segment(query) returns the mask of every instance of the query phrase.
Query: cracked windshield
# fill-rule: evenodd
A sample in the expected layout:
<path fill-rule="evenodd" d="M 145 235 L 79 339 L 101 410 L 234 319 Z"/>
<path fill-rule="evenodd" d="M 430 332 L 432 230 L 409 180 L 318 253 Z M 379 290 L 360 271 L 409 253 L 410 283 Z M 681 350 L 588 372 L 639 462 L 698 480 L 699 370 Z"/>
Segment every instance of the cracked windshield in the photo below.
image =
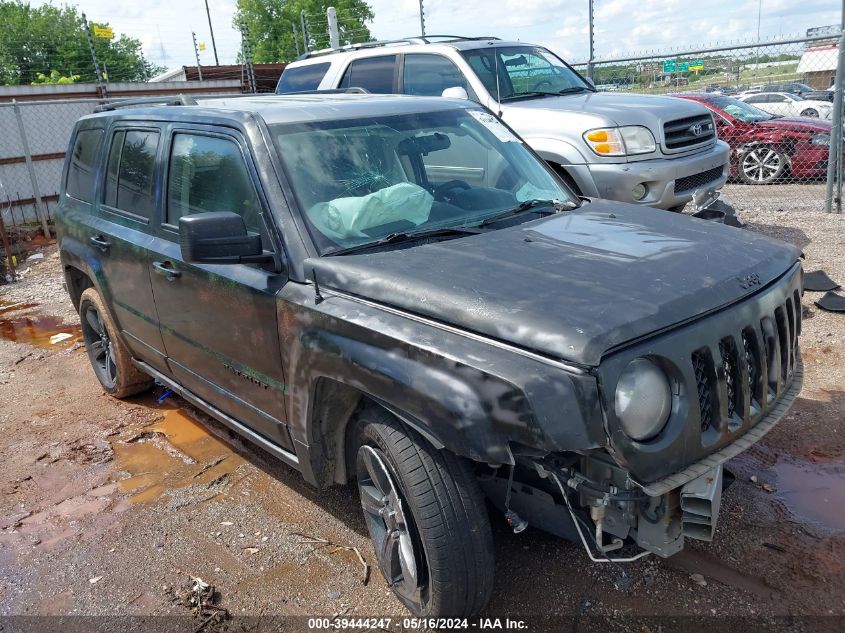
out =
<path fill-rule="evenodd" d="M 528 201 L 539 200 L 575 207 L 575 199 L 505 126 L 484 110 L 461 109 L 383 117 L 288 125 L 271 126 L 293 186 L 314 237 L 324 254 L 372 242 L 394 234 L 441 228 L 475 226 Z"/>

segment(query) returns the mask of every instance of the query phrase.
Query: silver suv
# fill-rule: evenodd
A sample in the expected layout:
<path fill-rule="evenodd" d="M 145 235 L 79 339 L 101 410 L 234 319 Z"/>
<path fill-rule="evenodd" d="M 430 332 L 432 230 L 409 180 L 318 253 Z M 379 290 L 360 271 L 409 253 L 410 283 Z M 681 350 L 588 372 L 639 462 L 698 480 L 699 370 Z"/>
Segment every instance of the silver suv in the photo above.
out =
<path fill-rule="evenodd" d="M 360 87 L 370 92 L 469 98 L 483 105 L 506 121 L 578 194 L 677 210 L 690 200 L 695 189 L 722 186 L 728 177 L 728 144 L 718 140 L 711 113 L 700 104 L 668 97 L 597 92 L 593 85 L 552 52 L 539 46 L 484 37 L 430 36 L 390 42 L 377 42 L 308 53 L 286 67 L 275 91 L 281 93 Z M 466 181 L 474 174 L 484 177 L 485 164 L 465 164 L 451 176 Z"/>

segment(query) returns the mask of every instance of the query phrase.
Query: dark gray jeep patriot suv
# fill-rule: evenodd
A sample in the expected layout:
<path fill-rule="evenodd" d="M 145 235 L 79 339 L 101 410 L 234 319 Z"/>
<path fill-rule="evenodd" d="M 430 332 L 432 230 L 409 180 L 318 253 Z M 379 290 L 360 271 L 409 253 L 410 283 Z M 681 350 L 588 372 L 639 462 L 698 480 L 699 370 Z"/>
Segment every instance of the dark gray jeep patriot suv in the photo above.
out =
<path fill-rule="evenodd" d="M 518 533 L 529 525 L 581 543 L 592 560 L 628 561 L 648 553 L 670 557 L 690 538 L 711 540 L 718 516 L 725 462 L 760 439 L 781 418 L 799 392 L 802 271 L 796 249 L 750 232 L 634 205 L 577 197 L 502 121 L 472 102 L 439 98 L 338 94 L 178 100 L 178 105 L 119 105 L 79 120 L 71 139 L 57 220 L 62 262 L 94 371 L 107 392 L 121 398 L 148 388 L 155 379 L 298 470 L 316 487 L 356 481 L 378 564 L 394 593 L 416 615 L 468 616 L 488 602 L 493 582 L 493 547 L 485 497 Z"/>

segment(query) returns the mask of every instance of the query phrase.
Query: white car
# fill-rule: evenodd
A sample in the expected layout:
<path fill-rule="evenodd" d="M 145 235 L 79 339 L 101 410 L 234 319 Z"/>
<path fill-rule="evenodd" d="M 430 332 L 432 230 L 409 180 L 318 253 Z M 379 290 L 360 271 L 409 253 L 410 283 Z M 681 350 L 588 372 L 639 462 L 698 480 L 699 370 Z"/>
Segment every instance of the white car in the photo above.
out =
<path fill-rule="evenodd" d="M 816 118 L 831 119 L 832 103 L 818 100 L 807 100 L 793 94 L 781 92 L 757 92 L 759 93 L 743 94 L 737 98 L 771 114 L 783 116 L 803 116 Z"/>

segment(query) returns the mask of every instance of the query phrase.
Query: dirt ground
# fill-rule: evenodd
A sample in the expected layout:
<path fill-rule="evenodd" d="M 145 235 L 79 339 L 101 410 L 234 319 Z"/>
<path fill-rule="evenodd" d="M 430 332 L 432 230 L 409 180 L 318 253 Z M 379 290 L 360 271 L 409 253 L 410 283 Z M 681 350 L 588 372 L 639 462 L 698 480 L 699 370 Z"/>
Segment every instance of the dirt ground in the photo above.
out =
<path fill-rule="evenodd" d="M 214 586 L 217 606 L 236 616 L 394 616 L 391 630 L 405 613 L 377 570 L 354 488 L 344 486 L 318 492 L 303 482 L 299 474 L 241 440 L 173 395 L 158 403 L 162 389 L 122 402 L 104 395 L 91 371 L 52 245 L 42 250 L 43 260 L 23 264 L 30 269 L 21 281 L 0 290 L 0 616 L 40 615 L 191 616 L 191 576 Z M 485 616 L 535 619 L 536 627 L 587 629 L 593 617 L 602 630 L 666 631 L 665 623 L 632 625 L 633 618 L 654 616 L 680 618 L 686 629 L 705 620 L 719 630 L 751 630 L 750 623 L 781 631 L 796 624 L 845 627 L 845 316 L 824 313 L 812 304 L 821 295 L 808 292 L 804 298 L 805 388 L 788 416 L 757 446 L 728 464 L 738 479 L 724 496 L 718 532 L 712 544 L 690 541 L 684 553 L 665 561 L 652 555 L 625 567 L 590 563 L 581 547 L 531 529 L 514 536 L 500 516 L 493 514 L 497 569 L 494 598 Z M 741 215 L 754 229 L 792 241 L 804 248 L 806 271 L 822 268 L 845 285 L 845 225 L 841 219 L 808 212 L 745 212 Z M 188 621 L 192 630 L 204 626 L 214 610 Z M 371 568 L 368 581 L 355 551 L 355 547 Z"/>

